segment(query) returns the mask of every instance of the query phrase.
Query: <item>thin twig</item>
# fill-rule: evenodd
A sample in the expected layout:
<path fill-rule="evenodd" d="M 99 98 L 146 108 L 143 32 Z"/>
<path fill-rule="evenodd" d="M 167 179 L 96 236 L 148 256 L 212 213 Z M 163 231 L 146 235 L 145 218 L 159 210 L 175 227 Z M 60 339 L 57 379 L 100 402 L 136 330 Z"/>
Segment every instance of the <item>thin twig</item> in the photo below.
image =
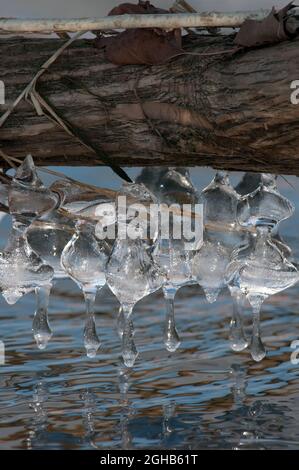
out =
<path fill-rule="evenodd" d="M 13 162 L 11 158 L 8 156 L 0 149 L 0 155 L 8 164 L 11 168 L 15 169 L 16 167 Z"/>
<path fill-rule="evenodd" d="M 21 93 L 10 107 L 0 118 L 0 129 L 11 114 L 22 100 L 23 99 L 30 100 L 39 116 L 44 115 L 58 124 L 71 136 L 75 137 L 86 147 L 96 153 L 96 155 L 100 157 L 103 163 L 107 164 L 115 173 L 127 182 L 133 182 L 124 170 L 111 162 L 109 156 L 88 141 L 88 139 L 81 134 L 81 137 L 79 130 L 64 119 L 61 118 L 52 105 L 50 105 L 48 101 L 41 96 L 36 89 L 37 81 L 40 77 L 71 43 L 80 37 L 84 33 L 80 32 L 70 39 L 53 54 L 42 66 L 30 82 Z"/>
<path fill-rule="evenodd" d="M 25 88 L 20 94 L 9 108 L 0 118 L 0 129 L 11 114 L 22 100 L 23 98 L 27 97 L 35 86 L 37 81 L 41 76 L 56 60 L 68 46 L 81 36 L 85 32 L 79 32 L 65 43 L 45 62 L 40 68 L 33 78 Z"/>
<path fill-rule="evenodd" d="M 108 193 L 110 196 L 110 191 L 109 189 L 101 188 L 98 187 L 93 185 L 81 182 L 80 181 L 68 176 L 61 172 L 49 169 L 50 168 L 36 166 L 36 170 L 41 172 L 52 175 L 71 182 L 77 185 L 78 186 L 82 187 L 82 189 L 89 189 L 102 195 Z M 5 155 L 6 158 L 19 164 L 21 164 L 22 160 L 15 157 L 9 156 L 2 151 L 0 150 L 1 153 Z M 0 172 L 0 176 L 1 178 L 1 174 Z"/>
<path fill-rule="evenodd" d="M 131 178 L 128 175 L 122 168 L 112 162 L 109 156 L 88 139 L 85 135 L 83 131 L 75 126 L 66 118 L 61 116 L 50 101 L 44 97 L 43 97 L 34 89 L 33 93 L 35 97 L 42 109 L 43 114 L 55 122 L 59 125 L 71 136 L 75 138 L 85 147 L 90 150 L 97 155 L 101 162 L 107 165 L 121 178 L 127 182 L 132 182 Z"/>

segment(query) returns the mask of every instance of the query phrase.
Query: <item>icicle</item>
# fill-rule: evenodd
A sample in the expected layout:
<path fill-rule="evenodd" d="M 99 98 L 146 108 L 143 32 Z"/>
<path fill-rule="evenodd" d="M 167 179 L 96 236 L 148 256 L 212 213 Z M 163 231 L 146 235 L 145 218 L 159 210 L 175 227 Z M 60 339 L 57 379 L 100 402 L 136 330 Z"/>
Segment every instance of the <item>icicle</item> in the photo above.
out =
<path fill-rule="evenodd" d="M 137 350 L 134 341 L 134 328 L 133 323 L 131 318 L 132 310 L 132 306 L 127 305 L 123 305 L 124 325 L 123 333 L 122 338 L 122 353 L 124 364 L 128 367 L 133 367 L 133 366 L 138 355 L 138 351 Z"/>
<path fill-rule="evenodd" d="M 174 300 L 175 292 L 171 293 L 166 289 L 164 289 L 164 296 L 166 303 L 166 315 L 164 335 L 164 342 L 166 349 L 170 352 L 175 352 L 178 348 L 181 342 L 175 325 L 174 306 Z"/>
<path fill-rule="evenodd" d="M 38 348 L 42 350 L 46 348 L 48 343 L 52 336 L 52 331 L 49 324 L 48 317 L 48 308 L 50 293 L 52 285 L 48 283 L 48 285 L 41 286 L 36 288 L 37 308 L 34 317 L 32 327 L 33 334 L 38 347 Z"/>
<path fill-rule="evenodd" d="M 129 428 L 131 409 L 129 405 L 123 407 L 121 414 L 120 424 L 121 440 L 121 448 L 127 450 L 132 448 L 132 436 L 130 432 Z"/>
<path fill-rule="evenodd" d="M 119 338 L 122 339 L 125 326 L 125 317 L 123 311 L 123 309 L 120 305 L 119 311 L 116 322 L 116 327 Z M 131 329 L 133 330 L 134 328 L 131 317 L 130 319 L 131 325 Z"/>
<path fill-rule="evenodd" d="M 117 332 L 120 338 L 120 340 L 123 336 L 125 321 L 123 310 L 122 306 L 120 306 L 117 318 L 116 323 Z"/>
<path fill-rule="evenodd" d="M 86 349 L 87 356 L 90 358 L 94 358 L 100 346 L 100 341 L 97 334 L 96 329 L 94 312 L 94 308 L 96 293 L 96 291 L 90 292 L 84 291 L 84 295 L 86 306 L 86 318 L 84 330 L 84 345 Z"/>
<path fill-rule="evenodd" d="M 266 351 L 261 338 L 260 327 L 260 312 L 263 299 L 259 297 L 251 297 L 250 300 L 253 310 L 253 324 L 251 344 L 251 355 L 253 359 L 257 362 L 261 361 L 266 355 Z"/>
<path fill-rule="evenodd" d="M 230 324 L 230 332 L 229 334 L 230 346 L 232 350 L 238 352 L 246 349 L 249 343 L 245 335 L 243 327 L 243 323 L 241 315 L 242 315 L 243 299 L 244 298 L 241 292 L 236 293 L 232 292 L 231 288 L 231 293 L 233 301 L 233 313 L 232 318 Z"/>

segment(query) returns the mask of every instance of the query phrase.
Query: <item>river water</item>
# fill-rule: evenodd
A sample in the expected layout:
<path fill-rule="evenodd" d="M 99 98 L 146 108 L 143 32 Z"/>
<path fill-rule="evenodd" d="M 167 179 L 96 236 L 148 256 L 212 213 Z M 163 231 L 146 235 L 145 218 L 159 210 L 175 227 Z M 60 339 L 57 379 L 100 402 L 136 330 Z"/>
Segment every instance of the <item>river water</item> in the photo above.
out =
<path fill-rule="evenodd" d="M 298 295 L 299 285 L 270 298 L 264 304 L 262 311 L 262 333 L 268 351 L 267 356 L 261 363 L 254 363 L 248 352 L 236 353 L 229 350 L 228 329 L 232 308 L 231 299 L 227 291 L 223 291 L 216 303 L 208 305 L 200 288 L 196 286 L 183 287 L 178 293 L 175 301 L 177 325 L 182 341 L 180 349 L 172 355 L 164 349 L 162 338 L 164 303 L 161 291 L 144 299 L 134 308 L 135 340 L 140 353 L 133 370 L 129 374 L 124 370 L 120 358 L 120 345 L 115 326 L 119 304 L 106 287 L 98 296 L 96 321 L 103 344 L 95 360 L 86 358 L 82 341 L 84 314 L 83 298 L 77 286 L 70 281 L 62 281 L 56 284 L 51 297 L 49 313 L 54 335 L 47 349 L 41 352 L 37 349 L 31 333 L 31 324 L 35 306 L 34 296 L 30 293 L 13 306 L 9 306 L 0 298 L 0 338 L 5 344 L 6 351 L 5 364 L 0 366 L 0 449 L 148 449 L 152 448 L 181 449 L 237 449 L 242 448 L 299 449 L 299 366 L 290 362 L 292 341 L 299 339 Z M 72 169 L 67 172 L 74 177 L 103 186 L 118 187 L 119 182 L 108 169 Z M 298 228 L 299 216 L 296 212 L 291 219 L 282 224 L 281 232 L 286 242 L 292 247 L 295 258 L 299 260 Z M 287 177 L 289 183 L 279 177 L 279 190 L 294 202 L 299 204 L 299 185 L 296 178 Z M 212 178 L 213 170 L 196 169 L 190 172 L 197 188 L 203 188 Z M 5 218 L 0 225 L 0 234 L 2 246 L 8 230 L 8 222 Z M 245 317 L 250 327 L 250 310 Z M 233 182 L 238 180 L 239 175 L 233 175 Z"/>

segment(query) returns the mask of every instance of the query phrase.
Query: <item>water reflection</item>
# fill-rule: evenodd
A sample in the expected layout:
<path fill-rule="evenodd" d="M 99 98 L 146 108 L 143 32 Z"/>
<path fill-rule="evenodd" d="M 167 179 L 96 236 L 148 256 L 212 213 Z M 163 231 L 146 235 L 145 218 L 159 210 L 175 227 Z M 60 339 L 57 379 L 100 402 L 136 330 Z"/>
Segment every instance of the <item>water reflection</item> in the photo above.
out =
<path fill-rule="evenodd" d="M 46 405 L 48 397 L 47 385 L 42 379 L 37 382 L 34 388 L 33 394 L 32 401 L 29 405 L 30 409 L 35 413 L 32 419 L 32 428 L 29 432 L 29 435 L 26 442 L 27 448 L 31 449 L 43 443 L 47 443 L 47 435 L 48 417 Z"/>
<path fill-rule="evenodd" d="M 101 408 L 100 403 L 103 397 L 97 388 L 86 388 L 82 391 L 59 394 L 57 398 L 47 377 L 37 377 L 33 387 L 33 392 L 29 403 L 30 415 L 24 421 L 27 436 L 24 440 L 22 447 L 29 449 L 80 448 L 87 449 L 116 448 L 127 449 L 146 448 L 233 449 L 237 450 L 247 448 L 263 449 L 272 448 L 298 448 L 298 430 L 296 430 L 296 416 L 293 416 L 294 410 L 285 402 L 276 402 L 266 397 L 257 399 L 247 392 L 250 379 L 246 364 L 234 363 L 225 371 L 204 371 L 202 379 L 202 387 L 206 386 L 213 387 L 213 381 L 208 380 L 209 376 L 220 376 L 224 395 L 220 401 L 217 397 L 209 400 L 207 393 L 205 402 L 191 405 L 186 397 L 178 395 L 180 404 L 170 395 L 149 407 L 141 404 L 142 397 L 136 395 L 136 390 L 130 393 L 130 386 L 134 387 L 132 381 L 132 371 L 120 366 L 118 370 L 117 388 L 119 392 L 110 411 L 105 403 Z M 57 404 L 57 399 L 62 400 L 62 405 L 67 403 L 67 410 Z M 289 435 L 290 429 L 295 430 L 296 435 Z"/>

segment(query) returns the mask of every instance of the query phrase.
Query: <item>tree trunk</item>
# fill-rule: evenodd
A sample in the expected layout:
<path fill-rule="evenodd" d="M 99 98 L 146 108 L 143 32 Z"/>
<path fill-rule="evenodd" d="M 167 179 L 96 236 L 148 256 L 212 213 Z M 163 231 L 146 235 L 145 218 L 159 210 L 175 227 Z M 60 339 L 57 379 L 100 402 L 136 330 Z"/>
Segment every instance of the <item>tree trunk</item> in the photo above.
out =
<path fill-rule="evenodd" d="M 290 104 L 291 82 L 299 79 L 298 40 L 236 54 L 202 56 L 189 54 L 172 59 L 169 63 L 159 66 L 116 66 L 106 61 L 102 50 L 95 49 L 91 41 L 83 40 L 74 42 L 37 82 L 37 90 L 55 109 L 60 116 L 66 119 L 83 139 L 106 153 L 115 164 L 126 166 L 167 165 L 213 166 L 217 168 L 291 174 L 299 174 L 299 105 Z M 22 101 L 0 129 L 0 148 L 9 155 L 20 158 L 31 152 L 38 165 L 97 165 L 102 163 L 97 155 L 45 116 L 38 116 L 31 103 Z M 8 108 L 29 82 L 42 64 L 61 46 L 62 41 L 57 39 L 15 39 L 0 39 L 0 80 L 4 81 L 6 90 L 6 105 L 0 107 L 0 115 Z M 184 47 L 188 53 L 207 54 L 233 49 L 231 37 L 198 36 L 185 38 Z"/>

